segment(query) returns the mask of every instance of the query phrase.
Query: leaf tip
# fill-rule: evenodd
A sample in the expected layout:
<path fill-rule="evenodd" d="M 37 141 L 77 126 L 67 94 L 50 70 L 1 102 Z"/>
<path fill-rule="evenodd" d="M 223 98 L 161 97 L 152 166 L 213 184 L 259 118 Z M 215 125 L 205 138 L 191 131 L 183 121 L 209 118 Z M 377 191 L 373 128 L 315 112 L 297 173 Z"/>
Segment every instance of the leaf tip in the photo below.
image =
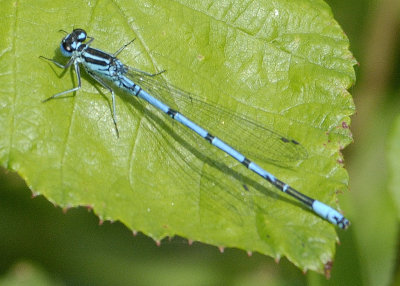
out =
<path fill-rule="evenodd" d="M 326 279 L 330 279 L 331 275 L 331 271 L 333 264 L 333 262 L 332 261 L 328 261 L 325 265 L 324 263 L 324 272 Z"/>
<path fill-rule="evenodd" d="M 31 199 L 32 198 L 33 199 L 39 196 L 41 194 L 38 192 L 32 191 Z"/>
<path fill-rule="evenodd" d="M 84 207 L 86 208 L 88 212 L 91 212 L 93 210 L 93 206 L 91 205 L 85 205 Z"/>

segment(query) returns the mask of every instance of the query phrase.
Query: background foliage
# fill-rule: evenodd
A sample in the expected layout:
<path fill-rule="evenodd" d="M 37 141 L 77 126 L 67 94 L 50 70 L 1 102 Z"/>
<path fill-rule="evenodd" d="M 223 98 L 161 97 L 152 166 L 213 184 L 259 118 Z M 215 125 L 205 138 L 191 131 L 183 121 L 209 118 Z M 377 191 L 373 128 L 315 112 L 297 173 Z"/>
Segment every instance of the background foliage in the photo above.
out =
<path fill-rule="evenodd" d="M 347 232 L 339 232 L 341 244 L 338 248 L 331 281 L 312 273 L 303 275 L 284 259 L 277 265 L 272 260 L 256 254 L 249 258 L 243 251 L 228 249 L 220 255 L 216 248 L 194 243 L 190 248 L 185 240 L 162 241 L 161 247 L 157 248 L 152 240 L 140 235 L 133 238 L 128 230 L 118 223 L 99 226 L 97 218 L 85 209 L 73 209 L 64 214 L 57 208 L 53 208 L 42 198 L 30 199 L 30 193 L 12 173 L 3 177 L 0 208 L 2 219 L 0 228 L 13 231 L 1 231 L 1 269 L 6 276 L 4 282 L 31 277 L 48 284 L 67 282 L 73 283 L 116 284 L 115 278 L 122 284 L 134 283 L 139 285 L 158 284 L 193 285 L 216 284 L 237 285 L 292 284 L 388 285 L 399 279 L 397 259 L 398 248 L 398 208 L 392 199 L 400 192 L 396 188 L 396 171 L 386 167 L 392 158 L 396 158 L 396 125 L 392 124 L 398 112 L 399 74 L 398 38 L 399 20 L 399 4 L 395 1 L 368 2 L 364 1 L 349 1 L 341 3 L 331 3 L 335 15 L 350 38 L 355 56 L 360 63 L 359 74 L 361 79 L 352 92 L 356 98 L 358 113 L 352 126 L 356 143 L 346 152 L 346 163 L 350 169 L 351 193 L 340 196 L 344 211 L 354 224 Z"/>

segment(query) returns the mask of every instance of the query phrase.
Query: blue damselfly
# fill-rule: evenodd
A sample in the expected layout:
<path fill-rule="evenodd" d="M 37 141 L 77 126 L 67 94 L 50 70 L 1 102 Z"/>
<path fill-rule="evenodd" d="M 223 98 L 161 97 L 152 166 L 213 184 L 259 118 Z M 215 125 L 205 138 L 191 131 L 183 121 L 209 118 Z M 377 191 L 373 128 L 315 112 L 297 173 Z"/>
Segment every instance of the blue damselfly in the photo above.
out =
<path fill-rule="evenodd" d="M 200 136 L 216 147 L 223 151 L 266 180 L 283 192 L 295 198 L 323 218 L 343 229 L 349 227 L 349 221 L 335 209 L 319 201 L 306 196 L 280 180 L 248 158 L 240 152 L 185 116 L 181 112 L 170 107 L 163 99 L 163 95 L 170 93 L 172 97 L 176 94 L 184 94 L 185 92 L 174 87 L 165 85 L 156 87 L 161 82 L 154 79 L 161 73 L 151 74 L 126 66 L 116 57 L 129 43 L 120 48 L 116 53 L 110 54 L 89 46 L 95 38 L 88 36 L 84 29 L 75 29 L 61 40 L 60 48 L 62 55 L 71 59 L 64 65 L 48 58 L 40 57 L 52 62 L 61 68 L 66 69 L 73 64 L 78 82 L 78 86 L 56 94 L 44 100 L 44 102 L 68 93 L 76 92 L 81 88 L 80 63 L 84 67 L 87 73 L 111 93 L 112 99 L 112 116 L 117 134 L 119 136 L 117 124 L 115 93 L 109 83 L 147 102 Z M 285 145 L 296 150 L 302 150 L 301 145 L 295 140 L 284 137 L 273 131 L 269 131 L 269 135 L 273 137 L 278 146 Z M 244 117 L 236 116 L 235 118 L 241 119 L 243 124 L 251 125 L 253 134 L 264 128 Z M 285 149 L 279 147 L 277 151 Z"/>

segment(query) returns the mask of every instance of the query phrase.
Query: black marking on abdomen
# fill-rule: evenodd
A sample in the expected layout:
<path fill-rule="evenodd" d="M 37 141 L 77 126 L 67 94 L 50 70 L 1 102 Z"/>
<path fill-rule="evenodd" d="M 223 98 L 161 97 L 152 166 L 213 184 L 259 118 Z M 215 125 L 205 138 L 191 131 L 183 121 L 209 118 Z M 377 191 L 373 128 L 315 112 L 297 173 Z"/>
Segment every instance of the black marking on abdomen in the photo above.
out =
<path fill-rule="evenodd" d="M 213 141 L 215 137 L 209 133 L 208 132 L 205 138 L 209 143 L 213 143 L 211 142 Z"/>
<path fill-rule="evenodd" d="M 249 159 L 246 158 L 242 161 L 244 162 L 240 162 L 245 166 L 247 167 L 245 168 L 249 168 L 249 166 L 251 162 Z"/>
<path fill-rule="evenodd" d="M 174 119 L 176 115 L 178 112 L 175 110 L 171 108 L 169 108 L 168 112 L 167 110 L 167 115 L 168 115 L 172 118 Z"/>

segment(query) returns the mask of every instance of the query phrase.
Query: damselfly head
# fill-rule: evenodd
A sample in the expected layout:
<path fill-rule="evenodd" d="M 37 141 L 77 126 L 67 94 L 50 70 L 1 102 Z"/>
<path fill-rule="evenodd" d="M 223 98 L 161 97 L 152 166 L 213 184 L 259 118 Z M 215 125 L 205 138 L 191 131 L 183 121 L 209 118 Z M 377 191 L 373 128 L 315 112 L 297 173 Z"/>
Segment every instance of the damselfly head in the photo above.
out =
<path fill-rule="evenodd" d="M 87 34 L 85 30 L 81 29 L 75 29 L 69 34 L 63 38 L 60 45 L 60 49 L 62 53 L 65 57 L 71 57 L 73 52 L 81 45 L 81 43 L 85 41 L 87 37 Z"/>

